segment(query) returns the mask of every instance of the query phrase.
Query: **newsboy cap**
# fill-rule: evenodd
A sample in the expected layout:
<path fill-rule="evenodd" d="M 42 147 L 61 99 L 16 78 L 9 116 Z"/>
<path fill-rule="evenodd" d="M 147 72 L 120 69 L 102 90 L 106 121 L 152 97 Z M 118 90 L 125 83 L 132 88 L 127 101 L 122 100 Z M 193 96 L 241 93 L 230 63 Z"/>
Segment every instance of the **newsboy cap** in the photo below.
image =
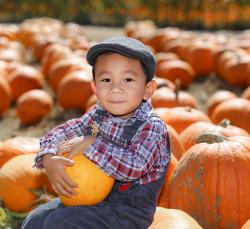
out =
<path fill-rule="evenodd" d="M 86 58 L 88 62 L 91 66 L 95 66 L 96 58 L 101 54 L 111 51 L 117 53 L 118 53 L 127 57 L 135 59 L 139 59 L 141 62 L 148 81 L 152 80 L 154 76 L 155 72 L 155 59 L 153 54 L 149 48 L 141 42 L 139 40 L 132 38 L 124 36 L 114 36 L 116 37 L 112 37 L 108 38 L 101 42 L 91 47 L 88 52 Z"/>

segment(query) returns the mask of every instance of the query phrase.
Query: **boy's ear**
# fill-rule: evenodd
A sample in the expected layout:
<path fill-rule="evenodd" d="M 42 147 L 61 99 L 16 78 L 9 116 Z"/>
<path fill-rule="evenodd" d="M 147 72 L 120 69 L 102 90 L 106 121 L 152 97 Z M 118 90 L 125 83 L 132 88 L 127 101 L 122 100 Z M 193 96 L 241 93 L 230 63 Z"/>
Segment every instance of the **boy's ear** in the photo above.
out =
<path fill-rule="evenodd" d="M 157 87 L 157 85 L 155 81 L 154 80 L 150 80 L 152 81 L 149 81 L 146 85 L 145 91 L 143 99 L 146 100 L 150 99 L 153 95 Z"/>
<path fill-rule="evenodd" d="M 93 79 L 90 83 L 93 93 L 96 94 L 96 86 L 94 81 Z"/>

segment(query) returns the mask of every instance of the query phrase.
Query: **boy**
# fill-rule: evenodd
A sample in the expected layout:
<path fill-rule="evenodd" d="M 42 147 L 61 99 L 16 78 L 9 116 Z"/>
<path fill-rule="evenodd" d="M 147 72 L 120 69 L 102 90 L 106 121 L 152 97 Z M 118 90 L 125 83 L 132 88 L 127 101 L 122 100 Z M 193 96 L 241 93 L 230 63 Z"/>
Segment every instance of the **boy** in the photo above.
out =
<path fill-rule="evenodd" d="M 160 118 L 154 115 L 150 100 L 157 85 L 153 79 L 155 71 L 155 59 L 149 48 L 136 39 L 122 36 L 107 39 L 100 43 L 91 47 L 86 57 L 89 64 L 93 66 L 93 80 L 91 86 L 98 100 L 96 106 L 80 118 L 71 120 L 53 129 L 41 139 L 41 148 L 35 159 L 35 165 L 39 168 L 45 168 L 53 188 L 56 192 L 69 197 L 76 194 L 74 190 L 76 184 L 64 173 L 64 166 L 72 166 L 74 162 L 68 158 L 61 156 L 61 152 L 70 151 L 70 158 L 76 153 L 81 151 L 106 173 L 116 179 L 115 185 L 107 198 L 95 206 L 64 207 L 58 198 L 33 210 L 25 220 L 22 228 L 66 229 L 85 228 L 89 229 L 124 228 L 130 229 L 137 228 L 146 229 L 152 222 L 159 192 L 163 184 L 166 171 L 170 159 L 169 140 L 167 130 Z M 97 137 L 91 136 L 91 126 L 97 123 L 98 131 Z"/>

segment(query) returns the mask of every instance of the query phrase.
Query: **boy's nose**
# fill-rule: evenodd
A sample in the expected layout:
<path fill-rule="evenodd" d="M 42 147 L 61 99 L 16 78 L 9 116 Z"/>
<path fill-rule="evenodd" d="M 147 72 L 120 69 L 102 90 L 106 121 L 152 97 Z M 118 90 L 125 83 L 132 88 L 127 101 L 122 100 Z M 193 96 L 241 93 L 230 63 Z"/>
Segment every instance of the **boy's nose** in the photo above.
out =
<path fill-rule="evenodd" d="M 111 93 L 121 93 L 123 90 L 121 85 L 119 84 L 121 83 L 113 83 L 111 89 Z"/>

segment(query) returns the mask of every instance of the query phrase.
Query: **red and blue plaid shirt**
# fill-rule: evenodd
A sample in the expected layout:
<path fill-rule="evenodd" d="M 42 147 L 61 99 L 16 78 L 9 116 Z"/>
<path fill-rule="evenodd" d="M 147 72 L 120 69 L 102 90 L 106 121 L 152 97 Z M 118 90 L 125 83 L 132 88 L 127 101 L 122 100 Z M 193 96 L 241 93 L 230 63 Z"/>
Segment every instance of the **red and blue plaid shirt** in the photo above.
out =
<path fill-rule="evenodd" d="M 97 123 L 99 134 L 96 141 L 87 148 L 83 153 L 106 173 L 118 180 L 126 182 L 134 181 L 140 184 L 145 184 L 158 180 L 168 165 L 170 158 L 170 151 L 168 135 L 166 127 L 162 120 L 153 114 L 153 109 L 150 101 L 142 103 L 134 112 L 132 116 L 127 119 L 123 119 L 112 116 L 109 112 L 105 112 L 102 120 Z M 81 117 L 70 120 L 48 132 L 40 141 L 40 150 L 35 159 L 35 165 L 38 169 L 43 167 L 41 157 L 45 154 L 50 153 L 56 155 L 59 143 L 72 138 L 86 135 L 88 129 L 93 123 L 94 114 L 99 110 L 104 110 L 98 103 L 92 110 L 86 113 Z M 125 129 L 137 120 L 144 121 L 132 138 L 130 144 L 120 144 L 120 139 Z"/>

